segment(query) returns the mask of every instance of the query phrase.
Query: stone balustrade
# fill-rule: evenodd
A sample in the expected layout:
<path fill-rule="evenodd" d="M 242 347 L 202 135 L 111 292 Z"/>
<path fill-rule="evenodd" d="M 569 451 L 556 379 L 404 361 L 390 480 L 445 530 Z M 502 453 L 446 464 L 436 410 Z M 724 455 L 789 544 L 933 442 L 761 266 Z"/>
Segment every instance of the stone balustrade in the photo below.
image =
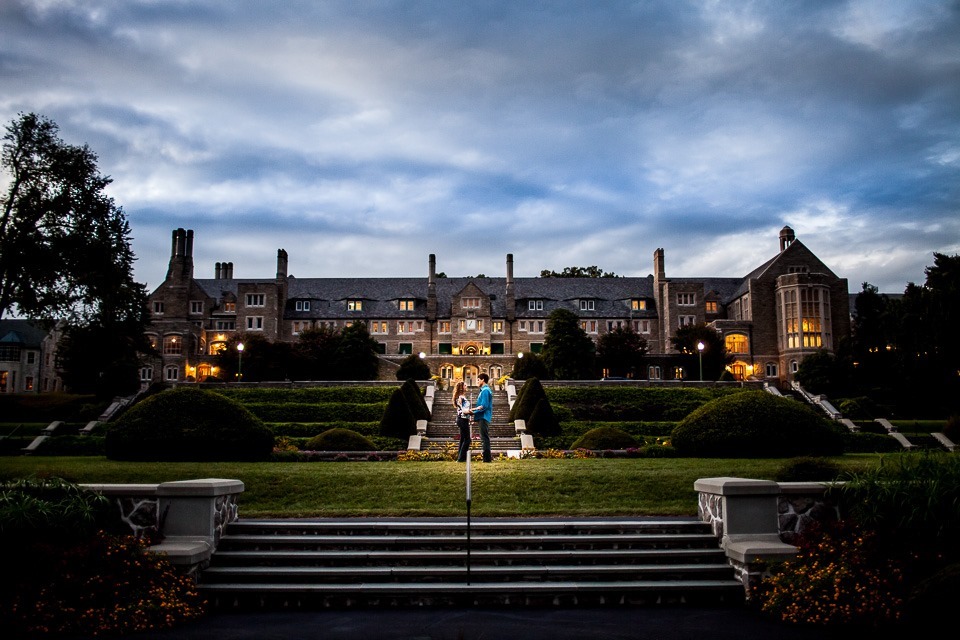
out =
<path fill-rule="evenodd" d="M 120 519 L 139 537 L 147 536 L 159 541 L 150 547 L 151 551 L 164 554 L 187 573 L 193 573 L 207 565 L 220 540 L 225 527 L 238 518 L 238 497 L 244 490 L 244 484 L 240 480 L 208 478 L 149 484 L 83 484 L 84 488 L 96 491 L 114 501 L 118 507 Z"/>
<path fill-rule="evenodd" d="M 827 484 L 815 482 L 778 483 L 773 481 L 725 477 L 699 479 L 695 483 L 695 489 L 698 493 L 698 511 L 701 521 L 709 523 L 744 586 L 748 600 L 754 587 L 762 577 L 768 563 L 788 560 L 796 556 L 797 550 L 793 542 L 815 522 L 839 519 L 838 509 L 824 498 Z"/>

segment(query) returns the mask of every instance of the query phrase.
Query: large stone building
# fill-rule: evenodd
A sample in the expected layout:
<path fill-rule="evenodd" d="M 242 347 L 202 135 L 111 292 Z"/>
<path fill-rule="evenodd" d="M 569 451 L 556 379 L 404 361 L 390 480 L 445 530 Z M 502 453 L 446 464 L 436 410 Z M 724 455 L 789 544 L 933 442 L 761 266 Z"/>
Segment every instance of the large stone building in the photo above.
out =
<path fill-rule="evenodd" d="M 507 254 L 502 277 L 438 277 L 434 255 L 429 255 L 426 277 L 337 278 L 296 278 L 288 274 L 288 253 L 278 250 L 276 276 L 262 279 L 234 279 L 232 262 L 216 263 L 212 278 L 195 278 L 193 259 L 194 232 L 178 228 L 173 232 L 170 262 L 165 281 L 150 295 L 151 322 L 148 334 L 160 354 L 142 367 L 141 381 L 201 380 L 216 373 L 214 356 L 235 333 L 257 333 L 273 341 L 295 341 L 301 331 L 318 326 L 342 327 L 363 320 L 380 347 L 382 376 L 387 379 L 407 354 L 422 354 L 434 373 L 444 379 L 463 378 L 472 384 L 481 371 L 495 379 L 510 371 L 517 354 L 541 350 L 550 312 L 564 308 L 576 313 L 586 334 L 595 339 L 618 326 L 630 326 L 649 341 L 646 376 L 651 379 L 673 379 L 697 374 L 680 368 L 670 340 L 680 326 L 705 323 L 719 331 L 733 360 L 729 370 L 739 379 L 763 379 L 782 384 L 788 382 L 805 355 L 822 348 L 832 351 L 838 339 L 850 333 L 848 282 L 838 277 L 784 226 L 779 235 L 779 252 L 745 277 L 668 278 L 663 249 L 654 251 L 652 274 L 646 277 L 585 278 L 514 277 L 513 256 Z"/>
<path fill-rule="evenodd" d="M 63 391 L 64 387 L 56 361 L 56 350 L 61 333 L 56 325 L 23 319 L 0 319 L 0 393 L 29 393 Z"/>

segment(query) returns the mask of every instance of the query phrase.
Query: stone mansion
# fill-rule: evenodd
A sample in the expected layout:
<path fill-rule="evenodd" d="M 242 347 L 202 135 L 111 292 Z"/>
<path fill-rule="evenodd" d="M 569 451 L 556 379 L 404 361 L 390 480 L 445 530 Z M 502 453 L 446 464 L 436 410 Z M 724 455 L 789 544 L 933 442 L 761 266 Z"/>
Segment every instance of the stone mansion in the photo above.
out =
<path fill-rule="evenodd" d="M 198 380 L 217 375 L 213 357 L 233 334 L 258 333 L 272 341 L 296 342 L 299 332 L 318 326 L 343 327 L 357 321 L 365 322 L 381 353 L 381 379 L 393 379 L 398 363 L 410 354 L 422 354 L 433 373 L 444 379 L 463 379 L 474 385 L 478 373 L 487 372 L 493 380 L 509 372 L 518 353 L 538 353 L 544 341 L 548 316 L 554 309 L 568 309 L 577 315 L 585 332 L 594 339 L 618 326 L 629 326 L 648 340 L 645 377 L 652 380 L 697 376 L 680 367 L 670 339 L 678 328 L 703 322 L 720 333 L 733 362 L 728 368 L 737 379 L 760 379 L 785 385 L 806 355 L 822 348 L 833 351 L 839 338 L 850 334 L 849 287 L 796 238 L 792 228 L 784 227 L 779 234 L 779 252 L 744 277 L 667 278 L 664 251 L 658 248 L 653 255 L 653 274 L 643 277 L 575 278 L 514 277 L 513 254 L 506 255 L 503 277 L 438 277 L 435 256 L 429 255 L 426 277 L 336 278 L 296 278 L 288 273 L 288 253 L 278 249 L 275 278 L 234 279 L 232 262 L 217 262 L 211 279 L 194 277 L 193 230 L 173 230 L 169 268 L 164 282 L 149 297 L 151 320 L 148 333 L 159 354 L 141 368 L 141 382 Z"/>

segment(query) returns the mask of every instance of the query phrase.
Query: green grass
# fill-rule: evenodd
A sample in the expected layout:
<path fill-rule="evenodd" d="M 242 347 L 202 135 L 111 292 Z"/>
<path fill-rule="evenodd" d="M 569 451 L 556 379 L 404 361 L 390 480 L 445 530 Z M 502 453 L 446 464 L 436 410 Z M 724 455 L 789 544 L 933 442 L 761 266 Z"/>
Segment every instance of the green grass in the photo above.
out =
<path fill-rule="evenodd" d="M 239 501 L 242 517 L 422 516 L 465 516 L 465 465 L 451 462 L 177 463 L 117 462 L 98 457 L 0 457 L 0 480 L 30 476 L 55 476 L 80 483 L 149 483 L 198 478 L 227 478 L 243 480 L 246 489 Z M 473 464 L 472 514 L 478 516 L 696 515 L 697 497 L 693 485 L 698 478 L 730 476 L 771 480 L 786 460 L 762 459 L 637 459 L 527 460 L 499 460 L 492 464 Z M 875 467 L 880 456 L 873 454 L 847 455 L 830 459 L 848 471 Z"/>

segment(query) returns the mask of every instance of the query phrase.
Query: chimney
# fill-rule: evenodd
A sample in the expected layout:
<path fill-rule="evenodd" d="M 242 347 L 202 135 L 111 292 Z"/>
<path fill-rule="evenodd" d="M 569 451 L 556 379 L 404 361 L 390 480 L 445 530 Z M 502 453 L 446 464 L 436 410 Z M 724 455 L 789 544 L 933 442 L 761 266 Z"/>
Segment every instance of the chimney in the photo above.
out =
<path fill-rule="evenodd" d="M 507 322 L 513 322 L 515 318 L 515 290 L 513 272 L 513 254 L 506 254 L 506 274 L 505 309 Z"/>
<path fill-rule="evenodd" d="M 655 279 L 659 281 L 665 280 L 665 267 L 664 248 L 657 248 L 654 253 L 654 269 Z"/>
<path fill-rule="evenodd" d="M 288 253 L 283 249 L 279 249 L 277 255 L 277 270 L 276 277 L 278 281 L 285 281 L 288 273 Z"/>
<path fill-rule="evenodd" d="M 436 321 L 437 309 L 436 280 L 436 259 L 435 254 L 429 254 L 428 263 L 428 281 L 427 304 L 427 321 L 432 322 Z"/>
<path fill-rule="evenodd" d="M 222 279 L 222 263 L 220 262 L 216 262 L 215 265 L 215 279 L 219 280 Z"/>
<path fill-rule="evenodd" d="M 172 231 L 171 256 L 166 279 L 173 283 L 182 284 L 192 279 L 193 275 L 192 245 L 193 241 L 193 231 L 186 231 L 181 228 Z"/>
<path fill-rule="evenodd" d="M 224 270 L 225 274 L 224 275 L 224 279 L 233 279 L 233 268 L 234 266 L 232 262 L 228 262 L 230 263 L 225 263 Z"/>

